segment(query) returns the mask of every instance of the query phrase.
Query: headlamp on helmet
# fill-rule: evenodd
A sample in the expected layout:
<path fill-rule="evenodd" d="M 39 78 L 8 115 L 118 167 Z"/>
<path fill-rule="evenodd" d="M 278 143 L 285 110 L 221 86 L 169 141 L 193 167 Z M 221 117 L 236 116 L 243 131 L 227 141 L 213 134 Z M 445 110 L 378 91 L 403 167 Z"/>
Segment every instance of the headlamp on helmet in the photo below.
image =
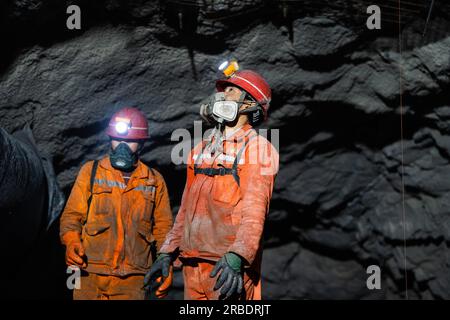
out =
<path fill-rule="evenodd" d="M 131 127 L 131 123 L 130 119 L 128 119 L 116 117 L 115 122 L 116 120 L 115 128 L 116 132 L 120 135 L 126 136 L 128 133 L 128 131 Z"/>
<path fill-rule="evenodd" d="M 232 60 L 228 61 L 225 61 L 219 65 L 219 70 L 222 71 L 225 76 L 228 77 L 232 76 L 235 72 L 239 70 L 240 67 L 239 66 L 236 60 Z"/>

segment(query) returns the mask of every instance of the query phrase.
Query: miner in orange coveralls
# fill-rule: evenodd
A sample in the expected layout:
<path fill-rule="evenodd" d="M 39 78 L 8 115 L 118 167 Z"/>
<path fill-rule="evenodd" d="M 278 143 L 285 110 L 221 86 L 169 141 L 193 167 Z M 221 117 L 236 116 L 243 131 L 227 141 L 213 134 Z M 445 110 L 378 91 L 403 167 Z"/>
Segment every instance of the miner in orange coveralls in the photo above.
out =
<path fill-rule="evenodd" d="M 173 222 L 168 192 L 164 179 L 155 169 L 148 167 L 139 160 L 139 152 L 148 136 L 148 124 L 145 115 L 136 108 L 123 108 L 111 118 L 106 134 L 111 138 L 111 152 L 99 161 L 90 161 L 83 165 L 73 187 L 60 221 L 60 237 L 66 248 L 66 265 L 81 267 L 81 287 L 74 290 L 74 300 L 106 299 L 129 299 L 140 300 L 145 298 L 144 277 L 152 265 L 152 257 L 161 246 Z M 172 280 L 171 269 L 166 276 L 156 292 L 156 297 L 165 297 Z"/>
<path fill-rule="evenodd" d="M 242 70 L 233 73 L 216 83 L 217 92 L 212 98 L 209 104 L 202 105 L 200 113 L 205 120 L 217 122 L 209 138 L 193 148 L 188 158 L 187 179 L 181 204 L 174 226 L 168 235 L 153 266 L 145 279 L 147 283 L 161 275 L 167 275 L 174 260 L 182 262 L 184 281 L 184 298 L 190 300 L 219 299 L 237 299 L 254 300 L 261 299 L 260 276 L 262 252 L 261 243 L 265 219 L 268 212 L 275 178 L 278 168 L 278 153 L 270 142 L 256 132 L 251 126 L 266 118 L 271 98 L 271 89 L 265 80 L 254 71 Z"/>

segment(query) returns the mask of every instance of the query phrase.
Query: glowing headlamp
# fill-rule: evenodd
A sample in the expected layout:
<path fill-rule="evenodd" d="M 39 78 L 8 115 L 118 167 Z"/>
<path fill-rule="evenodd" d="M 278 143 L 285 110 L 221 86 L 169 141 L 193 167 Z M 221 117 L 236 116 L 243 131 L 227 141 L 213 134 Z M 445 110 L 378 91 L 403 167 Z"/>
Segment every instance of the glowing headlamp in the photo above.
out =
<path fill-rule="evenodd" d="M 128 131 L 131 127 L 131 123 L 129 119 L 116 118 L 116 122 L 115 127 L 116 132 L 121 135 L 127 135 L 128 133 Z"/>
<path fill-rule="evenodd" d="M 229 61 L 225 61 L 219 66 L 219 70 L 222 71 L 225 76 L 228 77 L 232 76 L 235 72 L 239 70 L 239 66 L 236 60 L 233 60 Z"/>

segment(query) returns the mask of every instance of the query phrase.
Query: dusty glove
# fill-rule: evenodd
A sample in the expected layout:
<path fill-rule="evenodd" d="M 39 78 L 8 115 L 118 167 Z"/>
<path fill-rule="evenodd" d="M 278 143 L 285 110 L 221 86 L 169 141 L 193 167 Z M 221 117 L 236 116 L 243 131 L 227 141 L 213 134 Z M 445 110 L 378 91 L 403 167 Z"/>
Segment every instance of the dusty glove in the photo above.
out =
<path fill-rule="evenodd" d="M 228 252 L 217 262 L 213 270 L 210 275 L 211 278 L 216 277 L 219 271 L 221 271 L 220 275 L 217 280 L 214 290 L 221 288 L 220 293 L 226 299 L 230 298 L 232 295 L 241 293 L 243 288 L 242 265 L 242 259 L 238 255 L 231 252 Z"/>
<path fill-rule="evenodd" d="M 173 266 L 170 266 L 169 271 L 169 276 L 164 279 L 162 276 L 157 278 L 155 282 L 159 284 L 158 288 L 155 293 L 155 296 L 160 299 L 166 297 L 171 286 L 173 281 Z"/>
<path fill-rule="evenodd" d="M 172 259 L 171 255 L 167 253 L 160 253 L 148 272 L 147 273 L 144 278 L 144 289 L 147 291 L 151 291 L 152 283 L 162 283 L 158 288 L 155 294 L 158 298 L 163 297 L 166 295 L 172 283 L 173 276 Z"/>
<path fill-rule="evenodd" d="M 63 242 L 66 246 L 66 250 L 65 259 L 68 266 L 74 265 L 82 268 L 86 268 L 87 264 L 85 258 L 86 258 L 84 248 L 81 242 L 79 234 L 75 232 L 67 232 L 63 237 Z"/>

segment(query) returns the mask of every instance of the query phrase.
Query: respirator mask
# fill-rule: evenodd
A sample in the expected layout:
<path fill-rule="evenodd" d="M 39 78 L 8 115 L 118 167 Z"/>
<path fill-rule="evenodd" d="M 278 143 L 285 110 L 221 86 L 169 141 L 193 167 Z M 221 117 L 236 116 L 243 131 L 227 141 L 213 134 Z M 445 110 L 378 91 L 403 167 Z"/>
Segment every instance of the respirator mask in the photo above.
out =
<path fill-rule="evenodd" d="M 213 122 L 222 123 L 229 123 L 235 121 L 239 113 L 239 109 L 243 102 L 246 95 L 245 91 L 242 93 L 239 101 L 234 101 L 226 100 L 224 92 L 217 92 L 209 98 L 209 101 L 201 105 L 200 110 L 200 114 L 204 120 L 210 123 L 215 123 Z"/>
<path fill-rule="evenodd" d="M 115 149 L 111 149 L 110 154 L 110 162 L 112 166 L 116 169 L 127 172 L 134 170 L 134 166 L 138 159 L 138 152 L 133 153 L 129 146 L 125 143 L 120 143 Z"/>

